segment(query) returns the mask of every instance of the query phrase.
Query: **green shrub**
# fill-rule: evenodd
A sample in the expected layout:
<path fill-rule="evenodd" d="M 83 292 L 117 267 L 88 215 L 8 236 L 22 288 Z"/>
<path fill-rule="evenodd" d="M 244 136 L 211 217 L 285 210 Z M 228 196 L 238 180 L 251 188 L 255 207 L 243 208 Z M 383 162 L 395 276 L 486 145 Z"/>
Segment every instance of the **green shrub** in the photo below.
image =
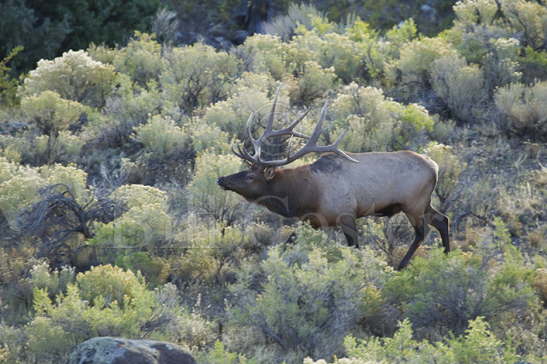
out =
<path fill-rule="evenodd" d="M 350 84 L 344 88 L 342 92 L 333 102 L 330 108 L 336 121 L 335 135 L 348 128 L 347 136 L 341 143 L 344 150 L 355 152 L 369 151 L 374 150 L 378 151 L 405 148 L 422 132 L 432 129 L 434 121 L 423 107 L 413 104 L 406 106 L 393 101 L 385 97 L 380 89 L 369 87 L 360 87 L 356 84 Z"/>
<path fill-rule="evenodd" d="M 394 84 L 400 82 L 402 87 L 407 89 L 405 95 L 409 95 L 416 91 L 421 91 L 429 85 L 430 81 L 430 72 L 433 62 L 442 57 L 451 58 L 458 56 L 456 50 L 444 39 L 439 37 L 435 38 L 425 38 L 413 40 L 400 50 L 400 58 L 392 65 L 388 67 L 386 76 L 389 83 Z"/>
<path fill-rule="evenodd" d="M 38 190 L 46 186 L 47 182 L 40 175 L 37 170 L 31 168 L 19 167 L 16 173 L 7 179 L 0 183 L 0 210 L 12 228 L 15 228 L 17 224 L 16 219 L 22 209 L 31 205 L 39 200 Z"/>
<path fill-rule="evenodd" d="M 519 358 L 510 346 L 505 345 L 490 332 L 487 323 L 481 317 L 469 322 L 469 328 L 464 335 L 448 339 L 446 343 L 439 341 L 432 344 L 427 341 L 418 341 L 413 339 L 413 331 L 410 322 L 406 320 L 402 322 L 399 329 L 392 338 L 373 338 L 361 341 L 349 336 L 345 341 L 345 346 L 350 359 L 343 359 L 335 360 L 333 364 L 360 364 L 377 362 L 396 363 L 464 363 L 468 364 L 477 363 L 500 363 L 515 362 Z M 308 359 L 304 364 L 320 364 Z"/>
<path fill-rule="evenodd" d="M 231 146 L 229 134 L 221 129 L 219 126 L 209 124 L 203 120 L 198 120 L 185 125 L 185 129 L 191 140 L 192 149 L 197 154 L 207 151 L 217 154 L 226 154 L 230 153 Z"/>
<path fill-rule="evenodd" d="M 297 28 L 303 26 L 307 29 L 312 29 L 312 22 L 314 18 L 321 18 L 322 14 L 311 4 L 299 3 L 290 3 L 286 15 L 279 15 L 270 21 L 264 24 L 264 33 L 278 36 L 281 40 L 286 41 L 290 40 L 290 38 L 294 36 Z"/>
<path fill-rule="evenodd" d="M 21 109 L 28 117 L 30 122 L 36 125 L 41 132 L 49 136 L 56 136 L 62 130 L 66 129 L 79 118 L 82 113 L 87 109 L 77 102 L 67 100 L 60 97 L 60 95 L 53 91 L 44 91 L 36 95 L 24 97 L 21 102 Z"/>
<path fill-rule="evenodd" d="M 115 267 L 107 266 L 98 266 L 86 273 L 78 274 L 75 285 L 69 285 L 66 294 L 60 294 L 52 301 L 44 289 L 36 289 L 34 293 L 34 308 L 37 314 L 25 329 L 27 337 L 28 357 L 40 362 L 57 362 L 65 360 L 74 346 L 92 337 L 99 336 L 139 336 L 144 324 L 153 317 L 156 301 L 152 292 L 146 290 L 143 280 L 131 272 L 127 272 Z"/>
<path fill-rule="evenodd" d="M 214 345 L 206 354 L 202 354 L 199 358 L 200 362 L 205 362 L 209 364 L 254 364 L 259 362 L 247 359 L 244 355 L 227 351 L 223 343 L 217 340 Z"/>
<path fill-rule="evenodd" d="M 47 292 L 50 297 L 54 297 L 61 293 L 66 293 L 66 290 L 69 284 L 73 283 L 75 279 L 75 271 L 73 267 L 62 267 L 61 269 L 52 271 L 47 263 L 43 262 L 33 266 L 30 272 L 30 282 L 33 289 L 41 289 Z"/>
<path fill-rule="evenodd" d="M 496 263 L 499 267 L 491 271 L 488 266 L 488 258 L 467 254 L 457 251 L 447 256 L 438 249 L 431 251 L 427 259 L 416 257 L 411 265 L 387 283 L 384 292 L 387 301 L 395 303 L 402 309 L 402 314 L 410 319 L 416 332 L 422 336 L 444 335 L 448 331 L 462 333 L 467 327 L 467 322 L 483 315 L 492 324 L 501 325 L 504 319 L 533 312 L 538 302 L 531 284 L 531 269 L 523 265 L 522 258 L 513 248 L 507 246 L 504 256 L 505 260 L 504 264 Z"/>
<path fill-rule="evenodd" d="M 197 156 L 194 177 L 188 186 L 189 200 L 192 211 L 210 216 L 223 221 L 232 222 L 242 213 L 244 206 L 242 199 L 238 195 L 223 190 L 218 186 L 216 182 L 219 177 L 235 173 L 238 171 L 241 165 L 241 160 L 237 157 L 233 155 L 216 155 L 209 152 L 205 152 Z"/>
<path fill-rule="evenodd" d="M 19 46 L 10 50 L 8 54 L 0 61 L 0 103 L 4 105 L 12 105 L 16 104 L 17 98 L 17 88 L 19 84 L 18 80 L 9 74 L 11 69 L 7 64 L 23 50 L 23 46 Z"/>
<path fill-rule="evenodd" d="M 249 337 L 237 339 L 241 344 L 235 345 L 237 352 L 240 345 L 247 350 L 256 354 L 269 352 L 268 358 L 262 357 L 259 361 L 264 363 L 285 361 L 290 362 L 300 361 L 307 355 L 318 357 L 327 357 L 338 351 L 343 337 L 353 329 L 361 317 L 360 307 L 363 303 L 365 285 L 381 285 L 385 277 L 384 265 L 368 250 L 355 252 L 350 249 L 329 244 L 325 233 L 313 231 L 309 227 L 298 230 L 296 246 L 287 248 L 277 247 L 269 250 L 268 258 L 260 263 L 259 273 L 253 269 L 244 269 L 238 274 L 239 278 L 232 291 L 236 299 L 229 308 L 229 315 L 238 335 L 247 330 Z"/>
<path fill-rule="evenodd" d="M 111 252 L 117 254 L 123 254 L 123 248 L 132 249 L 132 248 L 151 249 L 167 241 L 172 232 L 172 218 L 167 213 L 164 207 L 158 204 L 147 204 L 142 206 L 131 208 L 121 216 L 109 223 L 97 223 L 95 236 L 90 242 L 94 244 L 104 245 L 108 248 L 114 248 Z M 108 262 L 110 258 L 105 257 Z M 116 249 L 121 249 L 117 253 Z"/>
<path fill-rule="evenodd" d="M 234 54 L 240 58 L 244 66 L 246 71 L 250 71 L 254 73 L 267 73 L 276 80 L 281 80 L 286 74 L 291 73 L 294 66 L 290 64 L 290 56 L 291 52 L 289 44 L 282 42 L 280 38 L 275 36 L 270 35 L 256 34 L 246 39 L 245 43 L 234 50 Z"/>
<path fill-rule="evenodd" d="M 52 163 L 58 159 L 63 151 L 63 147 L 70 143 L 67 141 L 59 141 L 60 133 L 79 120 L 82 115 L 87 111 L 86 107 L 79 103 L 61 98 L 56 92 L 50 91 L 44 91 L 39 94 L 34 96 L 26 96 L 21 99 L 21 108 L 30 122 L 36 126 L 40 132 L 47 136 L 47 140 L 46 145 L 40 147 L 45 148 L 45 158 L 47 163 Z"/>
<path fill-rule="evenodd" d="M 161 45 L 156 41 L 155 36 L 136 31 L 133 39 L 122 49 L 115 51 L 112 62 L 117 71 L 130 76 L 132 80 L 136 82 L 141 86 L 145 86 L 151 81 L 158 81 L 163 67 L 163 62 L 161 54 Z"/>
<path fill-rule="evenodd" d="M 301 34 L 295 37 L 290 45 L 296 49 L 305 51 L 300 57 L 300 68 L 303 62 L 315 61 L 320 64 L 323 68 L 332 68 L 335 73 L 340 79 L 346 83 L 354 82 L 365 77 L 365 69 L 362 61 L 365 56 L 365 47 L 361 44 L 353 40 L 347 35 L 340 34 L 329 32 L 323 35 L 316 31 L 308 31 L 302 30 Z M 360 38 L 365 36 L 361 33 Z"/>
<path fill-rule="evenodd" d="M 134 139 L 144 145 L 145 150 L 154 154 L 154 156 L 160 158 L 186 149 L 189 142 L 189 137 L 181 127 L 177 126 L 173 120 L 168 117 L 163 117 L 160 115 L 153 115 L 146 124 L 143 124 L 134 128 L 135 132 Z"/>
<path fill-rule="evenodd" d="M 87 188 L 87 173 L 73 165 L 64 166 L 56 163 L 55 165 L 45 166 L 39 168 L 40 175 L 43 177 L 48 185 L 62 184 L 66 186 L 76 201 L 82 205 L 88 202 L 91 197 L 91 193 Z"/>
<path fill-rule="evenodd" d="M 226 98 L 230 87 L 238 73 L 238 62 L 236 58 L 222 51 L 217 51 L 212 47 L 201 44 L 173 49 L 165 55 L 166 66 L 160 76 L 160 82 L 166 99 L 184 112 L 190 114 L 195 108 L 203 107 Z"/>
<path fill-rule="evenodd" d="M 55 138 L 53 144 L 49 140 L 49 136 L 45 135 L 41 135 L 24 143 L 19 140 L 18 147 L 18 152 L 23 160 L 33 164 L 42 164 L 46 162 L 45 156 L 50 155 L 52 160 L 61 163 L 74 163 L 79 161 L 82 149 L 86 141 L 79 136 L 74 134 L 67 130 L 59 131 L 59 135 Z"/>
<path fill-rule="evenodd" d="M 483 23 L 486 24 L 492 24 L 498 10 L 498 6 L 495 0 L 469 0 L 465 1 L 461 1 L 454 5 L 453 8 L 458 21 L 468 25 Z"/>
<path fill-rule="evenodd" d="M 247 258 L 251 258 L 251 252 L 255 252 L 257 248 L 249 231 L 238 225 L 234 226 L 228 226 L 224 223 L 212 222 L 193 216 L 188 216 L 183 222 L 184 230 L 177 235 L 179 246 L 184 248 L 184 252 L 173 264 L 173 276 L 179 283 L 208 285 L 215 284 L 217 292 L 208 293 L 209 299 L 215 300 L 217 304 L 222 305 L 223 296 L 220 288 L 225 288 L 226 283 L 231 281 L 240 265 Z"/>
<path fill-rule="evenodd" d="M 122 267 L 130 271 L 140 272 L 151 286 L 156 287 L 165 283 L 166 283 L 170 270 L 169 263 L 163 258 L 155 256 L 151 256 L 151 254 L 146 252 L 136 252 L 134 253 L 130 253 L 118 256 L 115 262 L 116 266 Z"/>
<path fill-rule="evenodd" d="M 471 122 L 481 118 L 482 104 L 488 100 L 488 92 L 486 88 L 484 76 L 480 68 L 474 65 L 467 65 L 464 59 L 458 56 L 451 55 L 440 58 L 433 62 L 431 71 L 432 85 L 433 89 L 436 93 L 446 103 L 452 114 L 465 122 Z"/>
<path fill-rule="evenodd" d="M 519 59 L 520 69 L 523 74 L 523 83 L 529 84 L 537 80 L 546 81 L 547 79 L 547 51 L 537 51 L 529 46 L 525 48 L 524 55 Z"/>
<path fill-rule="evenodd" d="M 125 304 L 131 304 L 132 301 L 145 298 L 149 299 L 151 293 L 146 291 L 144 280 L 141 275 L 136 275 L 131 271 L 125 271 L 121 268 L 108 265 L 94 267 L 88 272 L 78 274 L 76 280 L 79 290 L 79 294 L 82 299 L 94 304 L 100 301 L 104 307 L 115 305 L 119 305 L 123 309 Z"/>
<path fill-rule="evenodd" d="M 64 99 L 75 101 L 93 107 L 101 107 L 104 105 L 106 98 L 112 91 L 113 87 L 117 80 L 117 76 L 113 67 L 94 60 L 84 50 L 78 51 L 70 51 L 63 53 L 62 57 L 58 57 L 51 61 L 47 60 L 40 60 L 36 69 L 30 72 L 25 79 L 20 91 L 20 96 L 30 96 L 39 94 L 45 91 L 53 91 L 60 95 Z"/>
<path fill-rule="evenodd" d="M 547 138 L 547 127 L 545 121 L 547 102 L 547 82 L 539 82 L 529 87 L 519 83 L 509 85 L 498 89 L 495 96 L 495 102 L 498 109 L 505 118 L 507 127 L 509 131 L 541 140 Z"/>
<path fill-rule="evenodd" d="M 295 80 L 296 85 L 295 89 L 291 90 L 290 97 L 292 102 L 296 104 L 310 105 L 313 101 L 326 95 L 328 91 L 332 90 L 336 83 L 336 76 L 333 68 L 323 68 L 317 63 L 313 61 L 306 61 L 302 68 L 301 73 Z"/>
<path fill-rule="evenodd" d="M 265 74 L 244 73 L 234 87 L 231 97 L 226 100 L 214 104 L 210 106 L 204 111 L 204 115 L 201 122 L 208 125 L 215 125 L 232 136 L 237 136 L 240 140 L 244 140 L 247 136 L 246 127 L 249 117 L 253 112 L 257 119 L 263 120 L 269 114 L 271 103 L 269 94 L 275 87 L 275 83 L 269 75 Z M 282 88 L 279 103 L 280 106 L 288 104 L 286 97 L 287 88 Z"/>
<path fill-rule="evenodd" d="M 167 212 L 167 198 L 166 193 L 154 187 L 134 184 L 121 186 L 109 196 L 114 200 L 122 203 L 126 209 L 117 219 L 107 223 L 97 223 L 95 229 L 95 235 L 90 243 L 106 246 L 105 252 L 111 251 L 108 255 L 101 258 L 112 263 L 117 258 L 124 256 L 124 248 L 129 249 L 139 248 L 144 249 L 151 249 L 168 240 L 171 235 L 173 228 L 172 218 Z"/>
<path fill-rule="evenodd" d="M 457 184 L 459 176 L 466 167 L 466 163 L 459 158 L 450 146 L 445 145 L 433 142 L 431 142 L 426 147 L 424 151 L 427 155 L 437 163 L 439 167 L 438 179 L 435 192 L 441 203 L 441 210 L 445 210 L 449 206 L 445 205 L 450 202 L 449 199 Z"/>
<path fill-rule="evenodd" d="M 545 29 L 547 13 L 547 9 L 544 4 L 523 0 L 516 0 L 514 1 L 504 1 L 502 5 L 502 9 L 504 17 L 509 23 L 511 28 L 516 32 L 521 33 L 524 39 L 524 44 L 537 49 L 544 46 L 545 38 Z"/>
<path fill-rule="evenodd" d="M 136 184 L 126 184 L 113 191 L 110 196 L 113 200 L 121 202 L 130 209 L 135 208 L 142 208 L 147 205 L 158 205 L 164 209 L 167 205 L 167 196 L 165 192 L 159 189 L 154 187 Z"/>

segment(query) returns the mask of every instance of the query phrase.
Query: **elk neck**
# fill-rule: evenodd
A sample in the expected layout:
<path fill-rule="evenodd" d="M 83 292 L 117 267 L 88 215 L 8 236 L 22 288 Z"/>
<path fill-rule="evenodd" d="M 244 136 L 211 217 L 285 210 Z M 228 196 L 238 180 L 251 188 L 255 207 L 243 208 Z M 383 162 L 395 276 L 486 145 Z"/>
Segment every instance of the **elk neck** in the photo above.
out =
<path fill-rule="evenodd" d="M 311 172 L 309 165 L 293 168 L 280 168 L 276 170 L 275 175 L 268 185 L 267 194 L 255 202 L 274 212 L 286 217 L 298 217 L 308 213 L 316 212 L 318 208 L 319 198 L 319 190 Z"/>

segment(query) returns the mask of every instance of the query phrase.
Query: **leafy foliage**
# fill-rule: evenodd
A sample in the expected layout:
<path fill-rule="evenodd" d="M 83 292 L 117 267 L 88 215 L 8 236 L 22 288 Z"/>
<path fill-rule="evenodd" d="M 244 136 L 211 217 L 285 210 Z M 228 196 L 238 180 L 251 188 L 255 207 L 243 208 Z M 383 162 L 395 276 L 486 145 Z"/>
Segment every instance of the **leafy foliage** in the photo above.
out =
<path fill-rule="evenodd" d="M 397 363 L 540 362 L 546 355 L 545 213 L 547 177 L 545 155 L 545 4 L 533 0 L 463 0 L 454 5 L 454 23 L 447 27 L 449 1 L 324 2 L 297 6 L 291 1 L 276 2 L 270 10 L 254 7 L 250 11 L 273 14 L 291 6 L 289 15 L 258 24 L 234 1 L 177 2 L 156 15 L 157 35 L 132 30 L 111 35 L 121 41 L 55 54 L 65 46 L 72 18 L 55 18 L 64 11 L 54 1 L 51 6 L 11 0 L 0 5 L 6 25 L 22 30 L 0 46 L 5 54 L 19 44 L 40 44 L 0 64 L 0 87 L 6 87 L 0 112 L 0 362 L 17 363 L 63 363 L 74 346 L 93 336 L 118 335 L 173 341 L 190 351 L 201 363 Z M 408 149 L 427 155 L 440 166 L 432 205 L 450 217 L 450 255 L 440 251 L 436 232 L 428 235 L 405 271 L 393 271 L 415 233 L 402 214 L 390 219 L 372 217 L 359 223 L 360 249 L 347 247 L 339 229 L 314 230 L 251 204 L 217 185 L 217 178 L 246 168 L 230 150 L 234 143 L 250 144 L 246 127 L 255 138 L 264 126 L 278 89 L 279 95 L 274 124 L 275 129 L 308 110 L 297 131 L 309 136 L 326 101 L 328 108 L 318 144 L 330 144 L 344 132 L 340 147 L 349 152 L 372 152 Z M 46 57 L 20 82 L 14 80 L 22 59 L 47 48 Z M 123 8 L 144 22 L 155 2 L 136 2 Z M 80 26 L 94 25 L 119 4 L 115 1 L 92 21 L 84 18 Z M 195 25 L 215 35 L 198 40 L 190 32 Z M 80 28 L 73 28 L 70 42 L 84 42 Z M 263 29 L 266 34 L 242 34 L 241 26 Z M 85 11 L 88 1 L 64 4 L 68 15 L 78 3 Z M 221 20 L 234 32 L 227 35 L 213 24 Z M 189 18 L 205 7 L 216 8 L 202 17 Z M 311 154 L 294 164 L 301 166 L 317 158 Z M 225 47 L 223 38 L 237 40 L 237 46 Z M 23 40 L 33 28 L 45 32 Z M 306 143 L 292 138 L 291 148 Z M 272 147 L 264 153 L 285 153 Z"/>

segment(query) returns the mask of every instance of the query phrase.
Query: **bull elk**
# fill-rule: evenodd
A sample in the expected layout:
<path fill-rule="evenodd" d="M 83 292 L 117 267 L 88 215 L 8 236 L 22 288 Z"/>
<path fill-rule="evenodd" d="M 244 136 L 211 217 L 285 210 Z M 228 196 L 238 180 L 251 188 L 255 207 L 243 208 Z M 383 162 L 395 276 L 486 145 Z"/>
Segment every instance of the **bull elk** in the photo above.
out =
<path fill-rule="evenodd" d="M 344 131 L 332 145 L 317 146 L 327 109 L 327 102 L 323 107 L 313 133 L 308 137 L 293 130 L 305 117 L 307 112 L 281 130 L 273 130 L 273 123 L 277 100 L 277 94 L 266 123 L 264 132 L 258 139 L 253 137 L 250 125 L 253 115 L 249 119 L 247 132 L 254 151 L 252 154 L 243 147 L 231 148 L 237 156 L 250 164 L 250 169 L 219 178 L 217 184 L 224 189 L 234 191 L 249 201 L 259 204 L 285 217 L 297 217 L 308 222 L 315 228 L 326 226 L 340 226 L 350 246 L 359 246 L 355 219 L 367 216 L 391 216 L 402 211 L 406 214 L 415 231 L 415 239 L 397 269 L 404 268 L 428 232 L 430 224 L 439 231 L 445 253 L 449 252 L 448 217 L 431 207 L 431 196 L 438 178 L 438 165 L 426 156 L 410 151 L 353 153 L 346 153 L 337 148 L 344 135 Z M 266 142 L 276 137 L 295 137 L 307 139 L 305 145 L 293 154 L 289 153 L 285 159 L 263 160 L 262 153 Z M 312 152 L 324 154 L 313 163 L 293 168 L 280 168 Z"/>

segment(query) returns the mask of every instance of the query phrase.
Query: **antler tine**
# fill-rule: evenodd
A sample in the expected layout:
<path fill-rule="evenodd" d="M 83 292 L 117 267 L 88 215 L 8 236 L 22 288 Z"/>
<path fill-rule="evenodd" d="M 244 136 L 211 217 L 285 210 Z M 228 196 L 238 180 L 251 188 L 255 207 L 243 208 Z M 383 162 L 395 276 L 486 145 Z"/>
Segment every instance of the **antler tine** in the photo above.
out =
<path fill-rule="evenodd" d="M 315 145 L 318 140 L 320 135 L 322 131 L 322 126 L 324 119 L 325 119 L 328 107 L 328 99 L 324 104 L 321 110 L 320 117 L 308 142 L 306 145 Z"/>
<path fill-rule="evenodd" d="M 237 152 L 232 146 L 232 150 L 236 156 L 255 164 L 266 166 L 280 166 L 288 164 L 296 160 L 309 153 L 315 152 L 318 153 L 332 152 L 352 162 L 359 162 L 344 152 L 338 149 L 338 145 L 345 136 L 348 130 L 343 131 L 333 144 L 325 146 L 318 146 L 317 143 L 322 132 L 322 127 L 327 113 L 329 102 L 326 101 L 321 110 L 320 116 L 311 136 L 307 136 L 293 130 L 307 115 L 311 109 L 307 110 L 289 125 L 285 129 L 273 130 L 273 123 L 280 90 L 278 87 L 271 110 L 264 132 L 259 138 L 255 139 L 252 134 L 251 124 L 255 114 L 251 114 L 247 122 L 247 133 L 254 149 L 254 154 L 252 155 L 246 150 L 239 145 Z M 302 138 L 308 139 L 305 145 L 293 155 L 290 155 L 290 148 L 287 158 L 283 159 L 265 161 L 261 159 L 262 145 L 268 138 L 284 135 L 294 136 Z"/>
<path fill-rule="evenodd" d="M 245 152 L 248 157 L 252 159 L 252 163 L 259 163 L 260 159 L 261 150 L 262 136 L 257 139 L 253 138 L 251 127 L 252 121 L 255 115 L 254 111 L 248 119 L 247 124 L 247 133 L 250 140 L 253 146 L 254 151 L 254 155 L 252 156 Z"/>
<path fill-rule="evenodd" d="M 275 112 L 277 104 L 280 91 L 280 87 L 278 87 L 276 91 L 275 96 L 270 115 L 269 115 L 265 131 L 261 139 L 265 136 L 271 133 L 273 129 L 273 123 L 275 115 Z"/>
<path fill-rule="evenodd" d="M 271 132 L 268 136 L 268 137 L 285 135 L 290 135 L 306 139 L 309 138 L 309 137 L 301 133 L 293 131 L 294 128 L 306 117 L 310 110 L 311 109 L 308 109 L 288 126 L 285 128 L 280 130 L 274 131 Z"/>
<path fill-rule="evenodd" d="M 244 150 L 242 150 L 241 146 L 237 146 L 237 151 L 232 144 L 232 146 L 231 148 L 233 153 L 238 157 L 251 163 L 256 163 L 256 161 Z"/>
<path fill-rule="evenodd" d="M 296 160 L 309 153 L 315 152 L 319 153 L 332 152 L 350 161 L 358 163 L 358 161 L 348 155 L 344 152 L 338 149 L 338 145 L 345 136 L 347 132 L 347 129 L 339 136 L 333 144 L 325 146 L 317 146 L 316 144 L 322 132 L 322 127 L 328 108 L 328 100 L 322 108 L 319 120 L 312 134 L 305 145 L 299 150 L 295 154 L 291 155 L 284 159 L 267 161 L 262 161 L 262 164 L 269 166 L 280 166 L 288 164 Z"/>

